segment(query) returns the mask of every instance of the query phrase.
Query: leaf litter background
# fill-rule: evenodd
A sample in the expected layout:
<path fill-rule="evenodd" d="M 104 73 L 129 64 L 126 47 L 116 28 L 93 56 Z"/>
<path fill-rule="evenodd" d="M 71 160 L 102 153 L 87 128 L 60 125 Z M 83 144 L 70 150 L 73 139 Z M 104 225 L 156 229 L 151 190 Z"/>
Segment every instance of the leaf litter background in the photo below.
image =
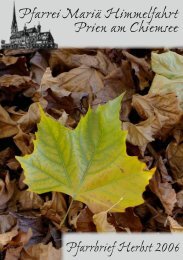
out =
<path fill-rule="evenodd" d="M 164 71 L 159 71 L 155 56 L 152 72 L 151 59 L 152 51 L 158 54 L 167 52 L 167 50 L 157 49 L 60 49 L 56 50 L 45 50 L 1 51 L 0 62 L 0 247 L 2 259 L 60 259 L 61 232 L 96 232 L 97 230 L 119 232 L 183 232 L 183 114 L 182 110 L 183 94 L 183 61 L 177 56 L 176 64 L 170 62 L 170 68 L 163 65 Z M 23 181 L 24 177 L 22 170 L 15 156 L 29 154 L 33 152 L 33 142 L 40 117 L 37 102 L 41 103 L 45 111 L 61 123 L 72 129 L 76 127 L 81 117 L 86 114 L 89 105 L 95 108 L 98 104 L 103 104 L 125 92 L 125 96 L 123 100 L 120 118 L 123 123 L 123 129 L 128 129 L 127 146 L 127 153 L 131 156 L 135 155 L 150 168 L 156 167 L 157 169 L 149 184 L 143 194 L 144 203 L 133 208 L 127 208 L 124 213 L 108 213 L 107 220 L 105 215 L 101 215 L 99 220 L 93 219 L 93 214 L 82 202 L 74 202 L 65 225 L 61 229 L 59 225 L 67 210 L 70 200 L 69 196 L 55 192 L 38 195 L 29 191 Z M 181 49 L 172 50 L 182 56 L 183 53 Z M 169 56 L 174 61 L 175 55 L 170 51 Z M 169 74 L 169 68 L 173 73 Z"/>

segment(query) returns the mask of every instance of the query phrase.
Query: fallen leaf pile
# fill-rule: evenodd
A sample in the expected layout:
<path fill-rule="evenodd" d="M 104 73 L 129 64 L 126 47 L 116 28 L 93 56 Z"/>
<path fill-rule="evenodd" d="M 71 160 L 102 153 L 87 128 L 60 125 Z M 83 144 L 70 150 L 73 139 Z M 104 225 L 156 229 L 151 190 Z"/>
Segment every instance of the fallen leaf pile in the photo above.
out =
<path fill-rule="evenodd" d="M 1 51 L 0 62 L 0 255 L 2 259 L 60 259 L 61 251 L 61 233 L 68 232 L 182 232 L 183 226 L 183 104 L 183 51 L 179 49 L 170 51 L 161 49 L 98 49 L 59 49 L 55 50 L 11 50 Z M 107 210 L 119 201 L 112 200 L 106 208 L 99 211 L 95 210 L 83 194 L 79 194 L 70 209 L 64 225 L 60 225 L 65 216 L 71 201 L 71 192 L 62 193 L 57 191 L 50 192 L 46 187 L 39 187 L 45 191 L 42 195 L 29 190 L 22 168 L 16 158 L 24 158 L 33 154 L 36 135 L 40 120 L 39 102 L 47 115 L 57 121 L 59 126 L 64 125 L 68 131 L 75 131 L 89 110 L 96 111 L 105 104 L 110 106 L 111 101 L 124 93 L 119 116 L 122 129 L 128 131 L 126 142 L 126 152 L 129 158 L 138 158 L 142 165 L 146 165 L 146 170 L 157 169 L 146 187 L 141 189 L 141 200 L 136 203 L 132 201 L 131 207 L 124 207 L 124 211 L 120 212 L 114 207 L 112 211 Z M 102 129 L 107 133 L 108 142 L 116 137 L 115 115 L 108 118 L 111 127 Z M 42 136 L 42 146 L 52 144 L 50 133 L 45 131 Z M 129 188 L 125 185 L 126 193 L 130 191 L 136 198 L 138 179 Z M 92 135 L 93 124 L 86 120 L 86 127 Z M 69 160 L 85 160 L 78 153 L 78 158 L 71 156 Z M 100 155 L 105 157 L 105 150 L 101 143 Z M 113 197 L 108 193 L 107 201 Z M 84 139 L 82 130 L 79 138 Z M 54 149 L 49 156 L 54 156 Z M 68 149 L 66 141 L 63 145 Z M 49 167 L 56 167 L 56 163 Z M 104 112 L 101 108 L 101 117 Z M 122 194 L 124 189 L 121 185 Z"/>

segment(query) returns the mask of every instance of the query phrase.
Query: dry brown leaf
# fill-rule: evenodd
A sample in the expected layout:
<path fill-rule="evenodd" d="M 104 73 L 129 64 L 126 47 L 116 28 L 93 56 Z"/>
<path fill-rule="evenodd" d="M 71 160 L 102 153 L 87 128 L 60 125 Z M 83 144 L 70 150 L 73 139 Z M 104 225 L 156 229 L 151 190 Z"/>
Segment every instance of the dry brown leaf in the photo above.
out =
<path fill-rule="evenodd" d="M 69 115 L 63 110 L 58 120 L 58 123 L 59 121 L 62 125 L 67 126 L 68 117 Z"/>
<path fill-rule="evenodd" d="M 178 183 L 183 184 L 183 149 L 183 143 L 178 144 L 174 141 L 173 141 L 168 145 L 167 150 L 167 154 L 168 162 L 170 166 L 173 178 L 178 182 Z"/>
<path fill-rule="evenodd" d="M 0 152 L 0 165 L 4 165 L 7 161 L 9 159 L 14 156 L 13 150 L 9 147 L 1 151 Z"/>
<path fill-rule="evenodd" d="M 11 242 L 11 241 L 18 233 L 18 231 L 16 227 L 14 228 L 10 231 L 2 234 L 0 234 L 0 249 L 6 245 Z"/>
<path fill-rule="evenodd" d="M 44 202 L 42 198 L 37 194 L 33 192 L 26 190 L 24 191 L 20 191 L 17 196 L 17 201 L 19 205 L 19 210 L 25 210 L 40 209 L 42 205 L 43 207 Z"/>
<path fill-rule="evenodd" d="M 117 68 L 114 70 L 103 79 L 104 87 L 100 91 L 96 93 L 96 97 L 94 101 L 93 102 L 93 106 L 100 104 L 105 103 L 110 100 L 115 98 L 124 92 L 126 92 L 124 97 L 123 98 L 122 107 L 123 119 L 127 119 L 131 109 L 131 100 L 132 96 L 135 92 L 135 88 L 131 72 L 131 68 L 128 62 L 124 61 L 119 68 Z"/>
<path fill-rule="evenodd" d="M 144 58 L 139 58 L 135 56 L 124 50 L 125 51 L 122 51 L 123 54 L 131 64 L 133 70 L 134 69 L 136 75 L 139 81 L 139 86 L 142 91 L 144 88 L 149 87 L 151 82 L 153 78 L 154 73 L 153 73 L 151 69 L 150 62 L 148 63 L 146 59 Z"/>
<path fill-rule="evenodd" d="M 4 182 L 1 178 L 0 181 L 0 209 L 5 209 L 7 206 L 8 201 L 11 199 L 14 193 L 15 187 L 15 183 L 14 181 L 10 181 L 10 178 L 8 173 L 7 172 L 5 179 L 5 180 Z"/>
<path fill-rule="evenodd" d="M 122 213 L 113 213 L 114 221 L 112 221 L 112 224 L 118 229 L 120 229 L 133 232 L 141 232 L 143 228 L 142 224 L 139 218 L 135 213 L 133 208 L 128 208 Z"/>
<path fill-rule="evenodd" d="M 178 144 L 182 143 L 183 141 L 183 116 L 182 119 L 180 121 L 179 126 L 178 124 L 175 130 L 174 128 L 173 135 L 173 136 L 175 140 L 177 143 Z"/>
<path fill-rule="evenodd" d="M 71 60 L 71 61 L 74 65 L 74 67 L 79 67 L 84 65 L 91 68 L 94 68 L 100 71 L 102 74 L 107 75 L 117 68 L 116 64 L 111 62 L 107 56 L 103 53 L 101 51 L 97 51 L 97 55 L 93 56 L 94 55 L 81 54 L 83 55 L 76 54 L 72 55 Z"/>
<path fill-rule="evenodd" d="M 106 212 L 102 212 L 94 215 L 93 218 L 94 223 L 96 226 L 97 232 L 116 232 L 116 230 L 114 226 L 108 222 L 107 217 L 107 212 L 105 211 Z"/>
<path fill-rule="evenodd" d="M 183 190 L 182 190 L 176 194 L 177 202 L 178 207 L 183 208 Z"/>
<path fill-rule="evenodd" d="M 0 215 L 0 234 L 8 232 L 10 230 L 11 230 L 12 227 L 15 226 L 16 222 L 16 220 L 12 215 L 8 214 L 2 214 L 4 215 Z"/>
<path fill-rule="evenodd" d="M 96 55 L 83 54 L 83 50 L 79 50 L 67 49 L 57 49 L 59 50 L 52 51 L 51 54 L 49 62 L 52 69 L 52 70 L 57 66 L 61 64 L 63 64 L 70 68 L 70 69 L 79 67 L 84 65 L 88 67 L 97 69 L 105 75 L 109 74 L 111 72 L 117 67 L 115 63 L 112 63 L 109 59 L 104 53 L 99 50 L 98 50 Z"/>
<path fill-rule="evenodd" d="M 42 79 L 43 86 L 42 84 L 39 91 L 41 96 L 39 100 L 43 108 L 51 115 L 57 119 L 60 118 L 61 114 L 60 112 L 65 110 L 65 112 L 71 116 L 76 117 L 77 113 L 76 112 L 80 110 L 82 113 L 86 113 L 86 111 L 83 111 L 82 102 L 83 98 L 87 97 L 88 95 L 87 93 L 81 92 L 71 92 L 59 86 L 59 81 L 56 79 L 52 77 L 52 76 L 50 71 L 46 77 L 44 74 L 43 80 Z M 73 121 L 72 120 L 69 116 L 69 121 Z M 48 68 L 45 74 L 48 72 Z M 44 81 L 45 77 L 47 81 Z M 46 82 L 46 84 L 43 83 Z M 79 120 L 80 116 L 78 119 Z"/>
<path fill-rule="evenodd" d="M 67 210 L 67 206 L 64 197 L 61 193 L 56 192 L 52 192 L 52 200 L 45 202 L 43 206 L 41 208 L 41 215 L 42 215 L 47 218 L 51 220 L 53 224 L 57 226 L 57 228 L 60 228 L 60 226 L 59 226 L 65 215 Z"/>
<path fill-rule="evenodd" d="M 88 209 L 90 208 L 86 207 L 85 208 L 81 210 L 77 219 L 77 222 L 76 227 L 77 225 L 76 231 L 79 232 L 96 232 L 96 227 L 93 222 L 93 213 Z"/>
<path fill-rule="evenodd" d="M 151 136 L 153 135 L 152 130 L 152 128 L 149 121 L 150 120 L 142 122 L 137 125 L 135 125 L 129 122 L 124 122 L 123 125 L 123 130 L 128 130 L 128 133 L 127 140 L 131 143 L 136 146 L 142 147 L 142 148 L 144 151 L 148 143 L 153 141 L 155 139 Z"/>
<path fill-rule="evenodd" d="M 77 229 L 77 222 L 79 218 L 80 213 L 83 208 L 83 203 L 78 201 L 74 201 L 72 204 L 71 208 L 68 215 L 68 221 L 69 225 L 75 227 L 73 228 Z"/>
<path fill-rule="evenodd" d="M 20 255 L 22 250 L 25 245 L 27 245 L 32 235 L 32 232 L 30 228 L 26 233 L 20 231 L 15 237 L 11 240 L 9 245 L 10 245 L 6 251 L 5 260 L 18 260 L 20 259 Z"/>
<path fill-rule="evenodd" d="M 13 136 L 13 135 L 17 134 L 18 130 L 17 123 L 11 119 L 11 118 L 7 111 L 0 105 L 0 130 L 1 128 L 0 134 L 0 138 L 4 138 Z"/>
<path fill-rule="evenodd" d="M 160 200 L 164 207 L 165 211 L 168 215 L 171 215 L 174 207 L 177 201 L 176 197 L 176 193 L 172 186 L 165 178 L 165 173 L 168 177 L 168 173 L 164 164 L 161 158 L 159 158 L 159 159 L 156 172 L 155 173 L 149 183 L 149 185 L 151 189 L 157 196 Z"/>
<path fill-rule="evenodd" d="M 17 112 L 17 107 L 15 106 L 10 106 L 12 107 L 8 107 L 7 110 L 7 111 L 10 115 L 12 120 L 17 122 L 22 116 L 24 116 L 25 113 L 27 113 L 22 110 L 18 110 Z"/>
<path fill-rule="evenodd" d="M 75 79 L 67 81 L 69 85 L 71 81 L 72 92 L 69 86 L 68 89 L 65 89 L 65 84 L 63 87 L 59 78 L 65 73 L 63 73 L 56 77 L 52 77 L 49 67 L 43 77 L 41 86 L 39 91 L 41 98 L 36 100 L 39 100 L 41 104 L 48 113 L 56 119 L 58 120 L 61 116 L 61 112 L 65 111 L 69 115 L 67 125 L 70 126 L 76 127 L 77 124 L 80 118 L 80 114 L 85 114 L 87 110 L 88 106 L 88 98 L 89 94 L 87 93 L 88 89 L 84 87 L 88 87 L 83 85 L 82 86 L 82 82 L 76 84 L 76 89 L 74 83 Z M 77 89 L 78 84 L 80 84 L 80 89 Z M 91 99 L 94 94 L 95 93 L 91 93 Z M 71 71 L 67 72 L 70 73 Z M 84 90 L 85 92 L 81 91 Z"/>
<path fill-rule="evenodd" d="M 20 254 L 24 246 L 27 245 L 32 235 L 32 232 L 30 228 L 26 233 L 19 231 L 17 235 L 14 237 L 12 239 L 9 244 L 9 246 L 7 250 L 6 251 L 5 260 L 19 260 L 20 258 Z"/>
<path fill-rule="evenodd" d="M 37 51 L 30 61 L 31 66 L 32 80 L 33 80 L 40 85 L 41 81 L 42 78 L 45 71 L 48 66 L 48 64 L 45 58 L 38 52 Z"/>
<path fill-rule="evenodd" d="M 18 183 L 18 187 L 20 190 L 24 190 L 26 188 L 26 184 L 24 183 L 25 177 L 24 172 L 22 172 L 19 179 Z"/>
<path fill-rule="evenodd" d="M 139 147 L 142 153 L 143 154 L 146 148 L 147 144 L 153 141 L 155 136 L 160 130 L 167 119 L 167 117 L 161 116 L 159 114 L 159 117 L 155 116 L 153 116 L 144 121 L 141 122 L 137 124 L 136 125 L 129 122 L 124 122 L 123 125 L 123 130 L 128 130 L 128 133 L 127 140 L 132 144 Z"/>
<path fill-rule="evenodd" d="M 15 159 L 15 153 L 13 149 L 9 147 L 5 149 L 0 152 L 0 166 L 6 166 L 10 169 L 12 170 L 16 170 L 21 167 L 20 166 L 19 162 Z"/>
<path fill-rule="evenodd" d="M 0 77 L 0 88 L 4 87 L 5 88 L 14 87 L 10 89 L 14 92 L 21 90 L 26 89 L 30 87 L 35 87 L 35 85 L 32 81 L 30 77 L 26 76 L 12 75 L 2 75 L 4 76 Z"/>
<path fill-rule="evenodd" d="M 16 244 L 20 244 L 22 238 L 23 239 L 24 238 L 29 240 L 27 247 L 28 246 L 29 246 L 36 243 L 41 243 L 41 242 L 45 236 L 45 227 L 40 214 L 35 211 L 31 210 L 33 211 L 28 210 L 30 211 L 25 211 L 11 212 L 11 213 L 17 220 L 19 231 L 20 236 L 18 237 L 16 241 L 13 242 Z M 28 233 L 28 237 L 26 236 Z M 30 232 L 31 230 L 31 234 Z M 25 233 L 25 237 L 24 235 Z"/>
<path fill-rule="evenodd" d="M 159 115 L 165 117 L 167 117 L 167 120 L 163 122 L 163 126 L 160 132 L 157 134 L 163 138 L 166 138 L 166 135 L 169 134 L 172 129 L 178 124 L 180 120 L 182 115 L 182 111 L 180 107 L 179 102 L 175 94 L 173 93 L 168 93 L 170 94 L 163 95 L 149 94 L 145 96 L 138 95 L 134 95 L 132 101 L 132 105 L 136 110 L 142 119 L 146 119 L 150 117 Z"/>
<path fill-rule="evenodd" d="M 4 54 L 1 58 L 0 56 L 0 63 L 3 63 L 7 66 L 11 65 L 16 63 L 18 59 L 18 57 L 8 56 L 4 56 Z"/>
<path fill-rule="evenodd" d="M 168 220 L 170 227 L 171 232 L 173 233 L 177 232 L 175 233 L 183 232 L 183 226 L 180 225 L 176 220 L 169 216 L 168 216 L 167 220 Z"/>
<path fill-rule="evenodd" d="M 43 260 L 41 259 L 48 260 L 60 260 L 61 258 L 61 249 L 55 249 L 52 244 L 53 243 L 49 243 L 48 245 L 41 244 L 40 242 L 40 244 L 36 244 L 32 246 L 27 249 L 23 249 L 23 250 L 21 253 L 21 255 L 20 260 Z"/>
<path fill-rule="evenodd" d="M 18 128 L 18 137 L 20 137 L 22 133 L 29 133 L 34 130 L 37 124 L 39 123 L 40 119 L 40 113 L 39 108 L 37 103 L 34 103 L 30 105 L 28 110 L 27 112 L 20 110 L 16 111 L 16 107 L 11 107 L 7 109 L 7 110 L 11 116 L 11 118 L 17 126 Z M 27 137 L 27 139 L 31 139 L 29 138 Z"/>
<path fill-rule="evenodd" d="M 22 116 L 17 122 L 20 126 L 22 130 L 22 131 L 27 133 L 28 131 L 28 133 L 32 131 L 33 127 L 34 127 L 39 123 L 40 119 L 40 113 L 39 108 L 37 103 L 32 103 L 34 104 L 31 104 L 27 112 L 22 115 Z"/>
<path fill-rule="evenodd" d="M 14 158 L 10 159 L 9 159 L 6 164 L 8 167 L 10 169 L 14 171 L 18 170 L 20 167 L 20 165 L 18 161 Z"/>
<path fill-rule="evenodd" d="M 60 87 L 60 82 L 58 77 L 53 77 L 51 71 L 49 67 L 48 67 L 45 72 L 42 78 L 41 82 L 40 89 L 39 88 L 40 93 L 44 95 L 44 92 L 48 90 L 50 88 L 55 89 L 59 94 L 59 89 L 60 91 L 60 95 L 65 96 L 69 95 L 70 93 L 70 91 L 67 91 L 61 88 Z"/>
<path fill-rule="evenodd" d="M 9 56 L 24 55 L 35 53 L 35 49 L 7 49 L 5 50 L 4 51 L 4 55 Z"/>
<path fill-rule="evenodd" d="M 6 250 L 6 254 L 4 260 L 11 260 L 9 259 L 14 260 L 19 260 L 20 258 L 20 254 L 22 250 L 23 247 L 21 246 L 19 247 L 11 248 L 11 247 Z"/>
<path fill-rule="evenodd" d="M 34 134 L 28 134 L 24 133 L 20 128 L 19 131 L 13 138 L 14 141 L 16 145 L 22 153 L 22 155 L 30 154 L 32 153 L 34 148 L 33 143 L 33 141 L 35 138 Z"/>
<path fill-rule="evenodd" d="M 92 68 L 86 66 L 82 66 L 77 68 L 73 69 L 68 72 L 67 72 L 62 73 L 56 77 L 52 77 L 50 69 L 48 67 L 43 77 L 41 82 L 40 91 L 42 91 L 43 92 L 52 87 L 53 88 L 60 88 L 61 95 L 63 96 L 67 96 L 72 92 L 81 92 L 88 93 L 90 97 L 91 101 L 93 96 L 93 95 L 103 88 L 103 80 L 104 76 L 98 71 Z"/>
<path fill-rule="evenodd" d="M 6 75 L 8 74 L 12 75 L 29 76 L 29 71 L 27 67 L 26 60 L 26 58 L 22 56 L 17 57 L 11 56 L 4 56 L 4 55 L 0 57 L 0 76 Z"/>
<path fill-rule="evenodd" d="M 10 102 L 14 103 L 14 102 L 17 98 L 17 93 L 21 94 L 21 96 L 32 98 L 35 94 L 37 89 L 38 89 L 38 84 L 32 81 L 30 77 L 26 76 L 19 75 L 13 74 L 15 75 L 6 74 L 0 77 L 0 91 L 1 89 L 0 98 L 0 102 Z M 21 104 L 22 102 L 22 97 L 20 100 Z M 20 70 L 17 71 L 20 72 Z"/>
<path fill-rule="evenodd" d="M 19 231 L 17 235 L 14 237 L 10 243 L 13 246 L 22 246 L 27 245 L 29 241 L 32 236 L 33 232 L 32 234 L 32 231 L 30 227 L 27 231 L 28 232 L 25 232 Z"/>
<path fill-rule="evenodd" d="M 72 59 L 73 55 L 80 54 L 78 55 L 86 54 L 86 48 L 85 50 L 81 49 L 74 49 L 68 48 L 70 49 L 64 48 L 58 48 L 60 49 L 52 50 L 50 51 L 49 56 L 50 56 L 48 62 L 49 60 L 49 67 L 50 67 L 52 71 L 56 70 L 60 73 L 64 71 L 64 69 L 71 69 L 77 67 L 77 60 L 75 65 L 74 60 Z M 96 51 L 89 51 L 90 54 L 96 54 Z"/>

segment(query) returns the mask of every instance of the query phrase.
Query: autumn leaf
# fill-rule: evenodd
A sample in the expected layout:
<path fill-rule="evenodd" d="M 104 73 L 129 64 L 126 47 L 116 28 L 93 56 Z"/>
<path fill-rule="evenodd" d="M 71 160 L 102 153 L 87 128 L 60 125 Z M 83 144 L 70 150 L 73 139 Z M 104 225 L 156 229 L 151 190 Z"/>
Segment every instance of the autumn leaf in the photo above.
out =
<path fill-rule="evenodd" d="M 139 84 L 140 89 L 142 90 L 150 85 L 150 83 L 153 78 L 153 73 L 150 66 L 151 65 L 147 62 L 146 58 L 139 58 L 131 54 L 125 50 L 122 51 L 123 54 L 131 64 L 131 66 L 134 71 L 137 78 L 138 78 Z"/>
<path fill-rule="evenodd" d="M 145 165 L 139 161 L 136 157 L 131 157 L 126 154 L 126 132 L 121 130 L 121 123 L 119 119 L 119 112 L 122 97 L 121 96 L 109 102 L 106 105 L 100 106 L 94 111 L 90 109 L 85 117 L 83 117 L 75 130 L 71 130 L 63 126 L 51 118 L 45 115 L 43 111 L 41 113 L 41 121 L 38 127 L 34 150 L 33 154 L 17 158 L 24 170 L 26 178 L 25 181 L 29 186 L 30 190 L 37 193 L 44 193 L 50 191 L 56 191 L 68 194 L 75 200 L 81 201 L 86 204 L 95 212 L 100 212 L 111 207 L 123 196 L 123 200 L 113 208 L 113 211 L 123 211 L 126 207 L 136 205 L 143 202 L 142 193 L 154 171 L 145 171 Z"/>
<path fill-rule="evenodd" d="M 96 227 L 97 232 L 116 232 L 116 230 L 114 226 L 108 222 L 108 212 L 110 212 L 113 207 L 114 207 L 124 199 L 122 197 L 117 203 L 112 206 L 112 207 L 105 211 L 103 211 L 97 214 L 94 214 L 93 219 L 93 221 Z"/>
<path fill-rule="evenodd" d="M 1 128 L 0 134 L 0 138 L 4 138 L 12 136 L 18 133 L 17 123 L 13 121 L 6 110 L 0 105 L 0 130 Z"/>
<path fill-rule="evenodd" d="M 172 172 L 172 175 L 175 180 L 182 185 L 183 181 L 183 173 L 182 169 L 183 165 L 183 159 L 182 161 L 183 155 L 183 143 L 178 144 L 177 142 L 173 141 L 168 145 L 168 146 L 166 151 L 168 160 L 169 160 L 169 165 Z"/>
<path fill-rule="evenodd" d="M 102 81 L 104 77 L 102 73 L 93 68 L 91 68 L 87 66 L 82 65 L 82 66 L 73 69 L 68 72 L 60 73 L 57 77 L 53 77 L 51 73 L 51 70 L 48 68 L 43 76 L 40 87 L 41 91 L 45 91 L 51 87 L 51 85 L 55 89 L 60 90 L 62 95 L 63 96 L 67 96 L 72 92 L 87 92 L 92 100 L 93 95 L 103 88 L 103 81 Z"/>
<path fill-rule="evenodd" d="M 8 244 L 12 239 L 14 237 L 18 234 L 18 232 L 16 228 L 12 229 L 11 231 L 1 234 L 0 235 L 0 249 L 4 246 Z"/>
<path fill-rule="evenodd" d="M 87 206 L 85 208 L 81 210 L 77 219 L 76 226 L 76 231 L 81 232 L 96 232 L 96 227 L 94 223 L 93 222 L 93 214 L 89 209 Z"/>
<path fill-rule="evenodd" d="M 41 208 L 41 212 L 42 216 L 46 217 L 46 218 L 51 220 L 53 224 L 59 228 L 60 220 L 63 219 L 66 213 L 66 209 L 67 209 L 66 203 L 64 197 L 61 193 L 53 192 L 52 195 L 52 200 L 46 201 L 44 204 Z"/>
<path fill-rule="evenodd" d="M 176 195 L 176 193 L 172 186 L 168 177 L 168 173 L 166 168 L 161 157 L 158 160 L 157 165 L 157 169 L 153 177 L 150 181 L 149 187 L 156 195 L 160 200 L 164 207 L 165 211 L 168 215 L 171 215 L 176 202 L 177 202 Z"/>
<path fill-rule="evenodd" d="M 93 220 L 96 226 L 97 232 L 116 232 L 116 230 L 114 226 L 109 223 L 108 224 L 107 217 L 107 211 L 102 211 L 104 212 L 101 212 L 97 214 L 96 213 L 93 217 Z"/>
<path fill-rule="evenodd" d="M 71 69 L 79 67 L 83 65 L 88 66 L 86 67 L 94 68 L 101 72 L 102 74 L 106 75 L 113 71 L 113 70 L 117 67 L 115 63 L 112 63 L 106 55 L 99 50 L 97 51 L 96 55 L 90 55 L 87 54 L 83 52 L 83 49 L 60 49 L 56 50 L 53 50 L 50 55 L 49 64 L 52 70 L 56 67 L 60 66 L 60 67 L 65 65 L 67 67 Z M 91 50 L 90 53 L 91 54 Z"/>
<path fill-rule="evenodd" d="M 68 214 L 68 221 L 69 225 L 75 228 L 77 228 L 77 222 L 79 218 L 80 212 L 82 211 L 83 207 L 83 203 L 78 201 L 74 201 L 71 206 Z"/>
<path fill-rule="evenodd" d="M 150 117 L 146 120 L 139 123 L 135 125 L 129 122 L 124 122 L 123 124 L 123 128 L 124 130 L 128 130 L 128 134 L 127 139 L 130 143 L 136 146 L 140 146 L 138 147 L 143 155 L 147 145 L 147 144 L 153 141 L 154 141 L 154 136 L 159 132 L 163 125 L 163 124 L 167 119 L 168 118 L 161 115 L 159 115 L 159 117 L 152 116 Z"/>
<path fill-rule="evenodd" d="M 22 260 L 39 259 L 51 260 L 53 259 L 57 260 L 61 259 L 61 250 L 59 249 L 55 249 L 52 244 L 53 243 L 50 243 L 46 245 L 40 243 L 38 244 L 37 244 L 25 249 L 22 251 L 20 259 Z"/>
<path fill-rule="evenodd" d="M 2 213 L 0 216 L 0 234 L 6 233 L 7 232 L 16 225 L 16 219 L 11 215 L 6 213 L 6 214 L 3 215 Z"/>
<path fill-rule="evenodd" d="M 168 220 L 170 227 L 171 233 L 173 233 L 177 232 L 178 233 L 183 232 L 183 226 L 180 225 L 177 221 L 172 218 L 173 217 L 168 216 L 167 220 Z"/>
<path fill-rule="evenodd" d="M 30 61 L 32 73 L 32 78 L 36 83 L 40 84 L 41 82 L 41 80 L 45 71 L 48 66 L 47 62 L 39 52 L 36 52 L 32 59 Z"/>
<path fill-rule="evenodd" d="M 0 77 L 0 88 L 10 88 L 12 91 L 13 92 L 20 91 L 22 89 L 26 89 L 31 86 L 32 87 L 36 87 L 36 83 L 35 85 L 34 82 L 32 82 L 31 78 L 27 76 L 12 75 L 8 75 L 8 74 Z M 12 87 L 14 87 L 13 90 L 12 89 Z"/>
<path fill-rule="evenodd" d="M 19 207 L 20 210 L 25 210 L 23 211 L 27 210 L 36 209 L 40 209 L 43 204 L 43 200 L 42 199 L 38 194 L 25 190 L 22 191 L 17 194 L 17 200 Z"/>
<path fill-rule="evenodd" d="M 6 175 L 4 182 L 1 178 L 0 181 L 0 199 L 1 197 L 0 204 L 0 210 L 5 209 L 7 206 L 7 204 L 12 197 L 14 193 L 15 189 L 15 182 L 10 180 L 10 175 L 9 177 L 8 171 Z"/>
<path fill-rule="evenodd" d="M 183 56 L 171 51 L 168 52 L 160 54 L 152 53 L 152 68 L 155 73 L 156 71 L 156 74 L 153 80 L 152 85 L 150 89 L 150 93 L 159 94 L 175 93 L 177 96 L 180 102 L 181 107 L 183 110 Z"/>
<path fill-rule="evenodd" d="M 158 54 L 154 52 L 152 52 L 152 57 L 151 55 L 152 61 L 151 60 L 153 71 L 158 74 L 166 77 L 170 79 L 176 78 L 183 77 L 183 56 L 176 53 L 172 51 L 170 51 L 160 54 Z"/>
<path fill-rule="evenodd" d="M 0 58 L 0 63 L 4 63 L 6 66 L 9 66 L 16 63 L 18 60 L 18 58 L 17 57 L 7 56 L 3 56 L 1 57 Z"/>
<path fill-rule="evenodd" d="M 167 93 L 166 95 L 150 94 L 144 96 L 138 95 L 133 95 L 132 104 L 132 105 L 136 110 L 141 118 L 146 119 L 154 116 L 156 117 L 156 121 L 158 121 L 158 119 L 161 119 L 161 123 L 162 127 L 159 132 L 155 135 L 157 136 L 165 139 L 167 136 L 171 131 L 177 125 L 181 119 L 182 113 L 182 111 L 180 107 L 179 102 L 175 94 L 176 93 Z"/>
<path fill-rule="evenodd" d="M 0 76 L 7 75 L 5 74 L 16 75 L 25 76 L 29 76 L 29 72 L 27 68 L 26 62 L 26 58 L 22 56 L 18 57 L 9 56 L 3 55 L 4 56 L 0 56 Z"/>
<path fill-rule="evenodd" d="M 123 98 L 121 119 L 125 119 L 129 116 L 131 109 L 131 102 L 132 96 L 135 92 L 135 86 L 131 72 L 132 71 L 130 65 L 128 61 L 123 61 L 123 62 L 120 67 L 119 67 L 115 69 L 103 79 L 104 87 L 95 94 L 95 98 L 93 102 L 92 103 L 92 107 L 94 107 L 99 104 L 103 104 L 117 97 L 121 94 L 125 92 L 125 94 Z"/>

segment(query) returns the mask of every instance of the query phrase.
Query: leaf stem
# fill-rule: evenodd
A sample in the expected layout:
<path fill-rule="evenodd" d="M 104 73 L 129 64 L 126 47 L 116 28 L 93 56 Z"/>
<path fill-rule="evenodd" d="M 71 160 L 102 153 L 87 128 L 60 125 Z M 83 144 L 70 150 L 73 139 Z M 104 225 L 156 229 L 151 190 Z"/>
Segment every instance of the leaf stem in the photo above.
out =
<path fill-rule="evenodd" d="M 72 197 L 70 204 L 64 217 L 60 224 L 60 226 L 61 228 L 63 224 L 64 224 L 69 213 L 74 201 L 74 200 Z"/>
<path fill-rule="evenodd" d="M 118 201 L 108 209 L 105 211 L 103 211 L 107 213 L 111 210 L 117 205 L 125 198 L 122 197 L 118 200 L 120 201 Z"/>

